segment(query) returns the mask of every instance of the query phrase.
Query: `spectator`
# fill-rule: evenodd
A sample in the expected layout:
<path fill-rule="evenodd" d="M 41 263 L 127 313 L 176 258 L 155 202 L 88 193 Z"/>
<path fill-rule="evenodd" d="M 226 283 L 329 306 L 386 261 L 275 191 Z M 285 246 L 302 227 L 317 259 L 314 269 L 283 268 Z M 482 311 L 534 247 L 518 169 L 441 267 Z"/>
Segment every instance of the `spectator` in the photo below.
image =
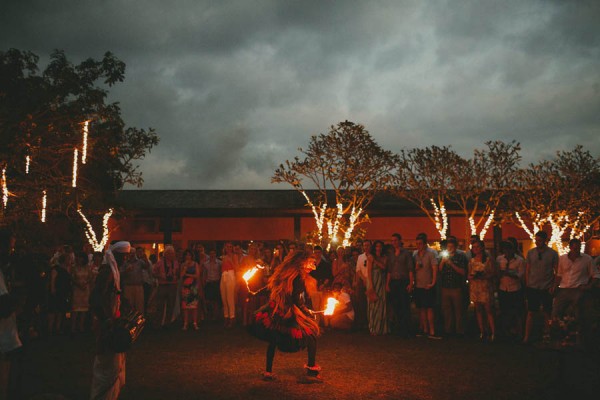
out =
<path fill-rule="evenodd" d="M 442 338 L 436 334 L 434 309 L 436 300 L 436 293 L 435 286 L 437 278 L 437 274 L 438 264 L 436 251 L 428 246 L 427 236 L 424 232 L 417 235 L 416 242 L 417 250 L 413 252 L 413 256 L 415 263 L 415 287 L 413 296 L 415 300 L 416 306 L 419 311 L 419 317 L 420 331 L 425 335 L 433 339 Z"/>
<path fill-rule="evenodd" d="M 345 247 L 341 246 L 338 246 L 335 252 L 336 256 L 332 264 L 333 283 L 339 283 L 345 288 L 349 288 L 351 284 L 350 268 L 347 260 Z"/>
<path fill-rule="evenodd" d="M 315 269 L 311 271 L 309 275 L 316 280 L 316 291 L 310 293 L 313 309 L 320 310 L 324 307 L 324 294 L 329 288 L 333 280 L 332 267 L 328 260 L 324 256 L 322 246 L 315 246 L 313 251 L 316 267 Z M 318 318 L 320 320 L 320 313 Z"/>
<path fill-rule="evenodd" d="M 89 264 L 88 263 L 88 255 L 85 253 L 81 253 L 76 256 L 76 263 L 72 271 L 72 300 L 71 329 L 72 333 L 81 332 L 85 330 L 86 317 L 89 310 L 89 298 L 92 284 L 94 278 Z"/>
<path fill-rule="evenodd" d="M 468 267 L 468 260 L 466 254 L 458 249 L 458 242 L 454 236 L 449 236 L 446 241 L 447 250 L 440 253 L 442 257 L 439 264 L 440 274 L 441 298 L 441 304 L 444 320 L 444 329 L 446 334 L 450 335 L 454 333 L 462 337 L 465 334 L 464 323 L 463 291 Z"/>
<path fill-rule="evenodd" d="M 503 335 L 510 338 L 512 336 L 520 340 L 522 339 L 522 332 L 524 305 L 524 299 L 521 280 L 523 279 L 525 272 L 525 261 L 520 256 L 516 255 L 512 242 L 504 241 L 500 245 L 500 249 L 502 253 L 497 259 L 499 278 L 499 289 L 498 296 L 500 308 L 500 320 Z"/>
<path fill-rule="evenodd" d="M 70 273 L 72 262 L 69 253 L 63 253 L 58 256 L 58 264 L 52 267 L 50 274 L 50 280 L 48 310 L 48 333 L 49 335 L 62 333 L 64 319 L 66 314 L 70 309 L 70 299 L 72 292 L 72 285 Z"/>
<path fill-rule="evenodd" d="M 207 309 L 207 317 L 216 321 L 221 302 L 220 292 L 221 266 L 221 261 L 216 256 L 216 249 L 210 249 L 208 258 L 203 265 L 204 281 L 204 291 Z"/>
<path fill-rule="evenodd" d="M 477 322 L 480 332 L 480 340 L 484 341 L 489 333 L 489 342 L 494 342 L 496 332 L 494 315 L 492 309 L 494 271 L 491 260 L 486 252 L 482 241 L 477 241 L 472 244 L 472 257 L 469 263 L 469 272 L 468 276 L 470 288 L 470 300 L 474 303 Z"/>
<path fill-rule="evenodd" d="M 595 277 L 597 272 L 592 259 L 589 255 L 581 252 L 581 241 L 578 239 L 571 239 L 569 243 L 569 253 L 559 256 L 558 268 L 556 278 L 557 293 L 554 302 L 552 314 L 552 319 L 558 319 L 562 318 L 568 313 L 572 314 L 576 319 L 579 317 L 579 308 L 581 300 L 585 292 L 590 288 L 590 284 Z"/>
<path fill-rule="evenodd" d="M 409 337 L 413 336 L 411 325 L 410 302 L 410 294 L 414 287 L 414 262 L 412 253 L 403 247 L 402 237 L 399 233 L 394 233 L 391 238 L 392 248 L 388 256 L 387 278 L 386 289 L 389 293 L 389 296 L 397 327 L 393 329 L 399 336 Z"/>
<path fill-rule="evenodd" d="M 152 269 L 153 265 L 147 256 L 143 247 L 137 247 L 135 255 L 136 260 L 143 265 L 142 270 L 142 278 L 144 309 L 144 313 L 148 314 L 148 305 L 153 291 L 156 285 L 156 281 L 152 274 Z"/>
<path fill-rule="evenodd" d="M 355 306 L 355 325 L 358 330 L 367 326 L 367 304 L 366 291 L 368 280 L 367 276 L 368 276 L 367 266 L 368 258 L 371 253 L 371 241 L 365 239 L 362 243 L 362 247 L 363 253 L 357 257 L 355 269 L 355 276 L 353 284 L 354 290 L 354 296 L 353 303 Z"/>
<path fill-rule="evenodd" d="M 553 296 L 555 281 L 555 275 L 558 265 L 558 253 L 547 246 L 548 234 L 543 231 L 538 231 L 535 235 L 535 241 L 536 247 L 528 251 L 526 259 L 526 271 L 525 276 L 527 307 L 527 314 L 525 328 L 525 334 L 523 340 L 525 344 L 529 343 L 531 339 L 534 315 L 540 312 L 541 307 L 544 319 L 544 326 L 547 327 L 551 317 Z"/>
<path fill-rule="evenodd" d="M 332 286 L 332 295 L 339 303 L 336 305 L 335 310 L 332 316 L 327 317 L 329 326 L 335 329 L 344 330 L 348 330 L 352 328 L 354 320 L 354 310 L 352 304 L 350 295 L 345 291 L 341 283 L 342 282 L 335 282 Z"/>
<path fill-rule="evenodd" d="M 375 241 L 372 252 L 367 256 L 367 274 L 368 324 L 369 330 L 372 335 L 383 335 L 389 333 L 389 329 L 387 315 L 387 302 L 386 297 L 387 271 L 388 259 L 383 250 L 384 245 L 382 241 Z"/>
<path fill-rule="evenodd" d="M 9 231 L 2 229 L 0 231 L 0 397 L 10 399 L 22 399 L 22 389 L 23 367 L 24 355 L 21 341 L 19 337 L 16 319 L 15 308 L 15 301 L 8 290 L 10 286 L 5 277 L 5 272 L 9 269 L 10 263 L 10 256 L 12 236 Z"/>
<path fill-rule="evenodd" d="M 223 307 L 223 311 L 225 322 L 225 327 L 230 328 L 234 326 L 235 320 L 235 291 L 236 281 L 235 272 L 239 264 L 239 255 L 234 252 L 234 248 L 232 242 L 226 242 L 223 251 L 221 268 L 222 272 L 220 284 L 220 290 Z"/>
<path fill-rule="evenodd" d="M 199 296 L 201 285 L 201 269 L 198 263 L 194 259 L 193 251 L 187 250 L 184 253 L 184 260 L 181 266 L 181 291 L 180 295 L 181 299 L 181 307 L 183 315 L 183 330 L 187 330 L 190 316 L 192 320 L 194 330 L 198 330 L 198 312 Z"/>
<path fill-rule="evenodd" d="M 179 275 L 180 267 L 176 257 L 175 250 L 172 245 L 166 245 L 164 251 L 164 256 L 153 266 L 153 276 L 158 280 L 157 297 L 157 320 L 160 321 L 160 326 L 164 328 L 168 326 L 173 321 L 174 310 L 177 292 L 177 282 Z"/>
<path fill-rule="evenodd" d="M 144 270 L 148 268 L 148 264 L 144 260 L 136 258 L 136 249 L 132 247 L 129 254 L 123 256 L 123 262 L 120 266 L 121 287 L 123 291 L 124 298 L 127 302 L 127 303 L 141 313 L 145 313 L 144 302 L 144 288 L 143 286 L 144 280 L 143 276 Z"/>

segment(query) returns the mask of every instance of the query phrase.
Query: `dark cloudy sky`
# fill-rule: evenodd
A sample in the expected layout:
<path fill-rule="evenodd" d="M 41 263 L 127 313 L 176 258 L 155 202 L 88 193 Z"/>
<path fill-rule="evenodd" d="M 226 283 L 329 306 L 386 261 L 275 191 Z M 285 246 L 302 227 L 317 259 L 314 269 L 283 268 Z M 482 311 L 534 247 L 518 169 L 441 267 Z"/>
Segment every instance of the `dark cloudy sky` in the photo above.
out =
<path fill-rule="evenodd" d="M 288 189 L 285 185 L 272 185 L 269 180 L 276 165 L 298 154 L 297 147 L 306 147 L 311 135 L 327 131 L 328 126 L 347 119 L 365 125 L 379 144 L 390 150 L 448 144 L 465 156 L 488 140 L 521 141 L 525 163 L 552 156 L 556 151 L 584 144 L 595 156 L 600 156 L 600 1 L 495 1 L 373 1 L 245 0 L 231 1 L 3 0 L 0 9 L 0 49 L 28 49 L 45 59 L 53 49 L 64 49 L 73 62 L 89 57 L 100 58 L 105 51 L 111 51 L 127 64 L 126 80 L 111 91 L 111 100 L 120 101 L 127 124 L 139 127 L 155 127 L 162 143 L 141 163 L 147 189 Z"/>

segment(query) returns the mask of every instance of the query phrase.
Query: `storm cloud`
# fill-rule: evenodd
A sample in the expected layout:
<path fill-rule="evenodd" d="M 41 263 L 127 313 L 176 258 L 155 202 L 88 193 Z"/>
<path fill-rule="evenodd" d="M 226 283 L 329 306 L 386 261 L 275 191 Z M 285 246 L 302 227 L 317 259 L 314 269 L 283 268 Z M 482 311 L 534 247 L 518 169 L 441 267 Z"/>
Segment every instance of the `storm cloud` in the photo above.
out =
<path fill-rule="evenodd" d="M 311 135 L 326 132 L 329 126 L 345 119 L 364 124 L 378 143 L 389 150 L 436 145 L 451 145 L 465 157 L 488 140 L 521 141 L 524 164 L 582 144 L 596 156 L 600 156 L 600 2 L 594 1 L 327 1 L 115 1 L 35 1 L 6 1 L 0 14 L 0 49 L 29 49 L 46 60 L 53 49 L 63 49 L 73 62 L 111 51 L 127 64 L 126 81 L 112 88 L 110 100 L 120 102 L 126 124 L 142 128 L 154 127 L 162 141 L 141 163 L 146 189 L 288 189 L 283 185 L 274 186 L 269 181 L 276 166 L 298 154 L 298 147 L 306 147 Z"/>

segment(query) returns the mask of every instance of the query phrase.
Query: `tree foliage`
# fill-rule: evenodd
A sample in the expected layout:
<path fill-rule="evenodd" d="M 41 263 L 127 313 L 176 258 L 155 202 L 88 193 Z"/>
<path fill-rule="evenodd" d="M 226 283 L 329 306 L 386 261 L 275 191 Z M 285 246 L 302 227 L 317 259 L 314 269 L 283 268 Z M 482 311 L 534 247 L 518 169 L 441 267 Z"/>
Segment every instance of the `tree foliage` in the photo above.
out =
<path fill-rule="evenodd" d="M 420 208 L 435 225 L 442 239 L 446 237 L 447 221 L 444 217 L 446 203 L 449 197 L 449 193 L 453 188 L 454 178 L 457 170 L 466 170 L 466 161 L 462 158 L 449 146 L 433 146 L 425 148 L 402 149 L 399 154 L 394 183 L 390 188 L 395 195 L 406 199 Z"/>
<path fill-rule="evenodd" d="M 542 160 L 519 171 L 518 178 L 515 183 L 516 188 L 511 196 L 511 208 L 522 217 L 520 224 L 532 234 L 536 233 L 527 227 L 527 221 L 533 225 L 534 230 L 542 227 L 546 224 L 550 224 L 553 229 L 553 241 L 560 250 L 561 238 L 566 234 L 570 237 L 583 237 L 590 227 L 597 223 L 600 218 L 600 158 L 595 158 L 586 150 L 581 145 L 577 145 L 573 150 L 556 152 L 556 158 L 549 160 Z"/>
<path fill-rule="evenodd" d="M 272 183 L 287 183 L 306 196 L 309 204 L 318 214 L 323 213 L 323 228 L 329 223 L 334 226 L 337 220 L 340 231 L 345 233 L 350 226 L 348 219 L 353 212 L 362 211 L 353 226 L 357 226 L 366 221 L 369 217 L 363 212 L 377 193 L 387 189 L 391 181 L 396 162 L 396 156 L 390 151 L 382 149 L 376 142 L 364 126 L 347 120 L 330 127 L 329 133 L 312 136 L 307 149 L 298 149 L 302 156 L 297 156 L 291 161 L 287 160 L 276 169 L 272 179 Z M 326 243 L 333 238 L 327 231 L 323 236 Z M 332 200 L 336 203 L 336 207 L 326 207 Z M 323 237 L 322 232 L 317 232 L 316 237 Z M 344 215 L 343 221 L 338 215 Z M 330 194 L 335 198 L 329 199 Z"/>
<path fill-rule="evenodd" d="M 505 219 L 505 215 L 508 210 L 501 206 L 502 200 L 514 185 L 518 176 L 521 158 L 520 153 L 520 144 L 515 141 L 507 143 L 500 141 L 487 141 L 484 149 L 475 149 L 472 159 L 461 159 L 456 162 L 456 167 L 451 173 L 451 189 L 448 193 L 448 198 L 460 208 L 471 227 L 470 235 L 479 235 L 484 236 L 487 229 L 491 224 Z"/>
<path fill-rule="evenodd" d="M 108 51 L 100 60 L 88 59 L 78 64 L 70 62 L 63 51 L 54 51 L 47 66 L 39 73 L 39 57 L 31 52 L 11 49 L 0 53 L 0 164 L 6 168 L 7 185 L 10 195 L 3 213 L 3 223 L 19 220 L 39 220 L 43 190 L 47 192 L 48 215 L 64 215 L 74 217 L 78 208 L 103 212 L 113 205 L 116 192 L 126 184 L 141 186 L 143 179 L 136 162 L 144 157 L 159 140 L 154 130 L 127 127 L 121 116 L 120 104 L 106 102 L 109 88 L 124 80 L 125 64 Z M 85 120 L 89 122 L 89 136 L 87 148 L 87 163 L 78 162 L 78 176 L 76 188 L 72 187 L 74 149 L 82 152 L 82 133 Z M 29 173 L 26 173 L 26 156 L 30 158 Z"/>

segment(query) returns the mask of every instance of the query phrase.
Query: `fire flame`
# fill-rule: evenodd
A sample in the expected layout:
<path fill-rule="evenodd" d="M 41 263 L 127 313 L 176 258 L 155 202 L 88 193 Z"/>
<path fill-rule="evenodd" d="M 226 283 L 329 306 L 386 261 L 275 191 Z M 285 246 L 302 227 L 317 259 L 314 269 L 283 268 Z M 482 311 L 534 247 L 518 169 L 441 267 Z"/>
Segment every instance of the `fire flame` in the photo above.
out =
<path fill-rule="evenodd" d="M 324 311 L 324 315 L 328 316 L 333 315 L 335 308 L 339 302 L 339 301 L 332 297 L 329 297 L 327 300 L 327 305 Z"/>

